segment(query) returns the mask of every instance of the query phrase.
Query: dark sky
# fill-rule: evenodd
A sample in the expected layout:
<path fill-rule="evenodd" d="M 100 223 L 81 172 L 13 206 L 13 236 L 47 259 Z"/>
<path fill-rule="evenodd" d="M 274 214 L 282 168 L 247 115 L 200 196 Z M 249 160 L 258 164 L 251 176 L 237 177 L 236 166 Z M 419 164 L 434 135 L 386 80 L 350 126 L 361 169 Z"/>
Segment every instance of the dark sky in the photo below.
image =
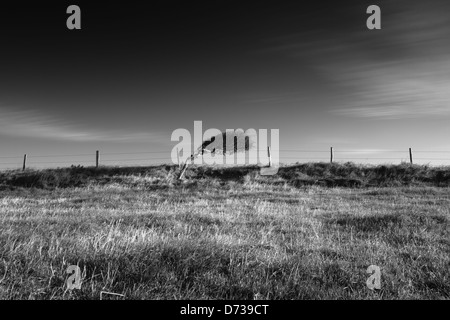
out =
<path fill-rule="evenodd" d="M 170 152 L 175 143 L 170 141 L 171 132 L 179 127 L 193 131 L 193 120 L 202 120 L 204 128 L 280 129 L 280 149 L 302 149 L 327 150 L 330 146 L 347 150 L 361 150 L 360 155 L 383 157 L 382 150 L 450 150 L 448 139 L 450 135 L 450 3 L 445 1 L 253 1 L 131 1 L 116 3 L 95 1 L 59 2 L 36 1 L 32 4 L 2 5 L 0 15 L 0 155 L 87 153 L 99 149 L 111 152 L 158 150 Z M 71 3 L 81 7 L 82 30 L 68 30 L 66 9 Z M 368 30 L 366 8 L 372 4 L 380 5 L 382 30 Z M 403 159 L 406 155 L 395 155 Z"/>

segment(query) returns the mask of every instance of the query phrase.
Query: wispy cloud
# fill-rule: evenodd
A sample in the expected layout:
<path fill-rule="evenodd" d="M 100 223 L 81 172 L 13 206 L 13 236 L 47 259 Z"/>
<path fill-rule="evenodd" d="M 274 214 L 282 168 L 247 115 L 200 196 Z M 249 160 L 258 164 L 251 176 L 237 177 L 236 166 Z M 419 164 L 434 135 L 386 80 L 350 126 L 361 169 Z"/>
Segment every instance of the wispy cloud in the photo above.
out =
<path fill-rule="evenodd" d="M 398 119 L 450 117 L 450 45 L 448 41 L 450 34 L 450 16 L 446 13 L 450 8 L 448 1 L 433 1 L 433 5 L 418 1 L 414 2 L 402 0 L 396 2 L 380 1 L 383 14 L 382 30 L 375 32 L 368 31 L 363 25 L 360 29 L 351 27 L 342 37 L 342 30 L 337 31 L 321 30 L 309 31 L 268 39 L 268 47 L 261 53 L 272 54 L 279 54 L 298 59 L 299 63 L 306 64 L 316 71 L 319 76 L 337 89 L 338 95 L 334 106 L 329 108 L 330 112 L 347 117 L 383 119 Z"/>
<path fill-rule="evenodd" d="M 93 142 L 97 141 L 104 142 L 119 142 L 168 141 L 167 134 L 163 133 L 136 132 L 132 132 L 117 130 L 110 130 L 106 131 L 81 129 L 76 125 L 60 119 L 47 115 L 43 115 L 31 110 L 14 110 L 11 108 L 0 107 L 0 134 L 11 136 L 71 141 L 78 142 Z"/>
<path fill-rule="evenodd" d="M 420 66 L 411 66 L 410 71 L 404 66 L 396 67 L 381 65 L 371 70 L 356 72 L 352 75 L 353 79 L 349 78 L 350 73 L 341 73 L 342 82 L 356 89 L 348 95 L 347 106 L 331 110 L 334 113 L 345 116 L 364 118 L 399 119 L 409 118 L 444 117 L 450 116 L 450 76 L 441 77 L 442 70 L 450 75 L 450 68 L 440 62 L 429 67 L 428 71 L 420 70 Z"/>

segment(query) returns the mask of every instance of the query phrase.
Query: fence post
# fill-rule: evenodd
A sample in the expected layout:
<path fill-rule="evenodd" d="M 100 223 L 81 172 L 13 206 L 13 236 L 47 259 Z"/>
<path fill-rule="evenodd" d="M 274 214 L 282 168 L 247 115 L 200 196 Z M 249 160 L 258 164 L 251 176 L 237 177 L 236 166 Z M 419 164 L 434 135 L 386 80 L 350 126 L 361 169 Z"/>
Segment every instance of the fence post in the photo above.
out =
<path fill-rule="evenodd" d="M 411 164 L 413 164 L 413 161 L 412 148 L 409 148 L 410 163 Z"/>
<path fill-rule="evenodd" d="M 97 149 L 96 154 L 96 168 L 100 167 L 99 166 L 99 152 Z"/>
<path fill-rule="evenodd" d="M 177 149 L 177 159 L 179 170 L 181 168 L 180 161 L 179 150 L 177 147 L 176 151 Z"/>
<path fill-rule="evenodd" d="M 269 167 L 271 167 L 272 163 L 271 154 L 270 145 L 267 150 L 268 150 L 268 155 L 269 163 Z"/>
<path fill-rule="evenodd" d="M 23 164 L 23 170 L 24 172 L 26 168 L 27 154 L 24 155 Z"/>
<path fill-rule="evenodd" d="M 333 155 L 334 157 L 333 151 L 333 147 L 330 147 L 330 163 L 333 163 Z"/>

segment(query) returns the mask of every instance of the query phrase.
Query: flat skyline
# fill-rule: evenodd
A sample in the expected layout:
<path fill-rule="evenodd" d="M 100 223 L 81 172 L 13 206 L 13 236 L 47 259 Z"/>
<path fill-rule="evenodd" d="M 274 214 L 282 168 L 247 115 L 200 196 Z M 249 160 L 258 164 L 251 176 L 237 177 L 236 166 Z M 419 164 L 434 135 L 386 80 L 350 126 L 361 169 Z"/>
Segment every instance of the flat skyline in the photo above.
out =
<path fill-rule="evenodd" d="M 106 165 L 169 163 L 172 146 L 171 133 L 180 127 L 193 131 L 194 120 L 203 121 L 203 129 L 280 129 L 280 162 L 305 162 L 314 159 L 329 161 L 329 147 L 335 147 L 337 160 L 371 163 L 396 163 L 409 160 L 408 147 L 414 148 L 416 163 L 450 164 L 450 3 L 443 1 L 388 1 L 302 2 L 212 1 L 109 4 L 100 5 L 84 1 L 74 3 L 41 1 L 28 5 L 4 5 L 0 13 L 0 169 L 20 167 L 23 154 L 28 153 L 32 167 L 34 156 L 81 154 L 72 158 L 37 158 L 35 167 L 59 165 L 38 162 L 58 161 L 60 165 L 93 164 L 95 150 L 101 150 Z M 82 30 L 66 29 L 66 8 L 76 3 L 81 9 Z M 368 30 L 366 8 L 374 3 L 381 8 L 381 30 Z M 290 152 L 284 150 L 316 150 L 322 153 Z M 162 154 L 132 155 L 125 154 L 146 151 Z M 146 158 L 140 162 L 107 161 Z M 435 161 L 430 158 L 447 159 Z"/>

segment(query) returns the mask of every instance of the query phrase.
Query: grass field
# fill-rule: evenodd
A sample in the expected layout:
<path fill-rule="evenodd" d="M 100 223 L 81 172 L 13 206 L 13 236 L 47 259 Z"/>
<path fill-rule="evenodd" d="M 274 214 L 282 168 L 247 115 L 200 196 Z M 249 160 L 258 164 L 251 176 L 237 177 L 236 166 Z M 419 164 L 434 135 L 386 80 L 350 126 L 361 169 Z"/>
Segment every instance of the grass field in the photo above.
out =
<path fill-rule="evenodd" d="M 260 176 L 256 168 L 207 168 L 195 167 L 188 170 L 186 182 L 176 181 L 177 166 L 165 166 L 145 168 L 79 168 L 23 172 L 13 171 L 0 173 L 0 299 L 99 299 L 101 291 L 123 294 L 125 299 L 450 299 L 450 168 L 402 165 L 368 167 L 348 164 L 307 164 L 281 168 L 278 175 L 267 177 Z M 66 271 L 70 265 L 78 265 L 82 271 L 81 289 L 68 290 L 66 282 L 69 276 Z M 366 271 L 371 264 L 381 267 L 381 290 L 369 290 L 365 282 L 370 275 Z"/>

